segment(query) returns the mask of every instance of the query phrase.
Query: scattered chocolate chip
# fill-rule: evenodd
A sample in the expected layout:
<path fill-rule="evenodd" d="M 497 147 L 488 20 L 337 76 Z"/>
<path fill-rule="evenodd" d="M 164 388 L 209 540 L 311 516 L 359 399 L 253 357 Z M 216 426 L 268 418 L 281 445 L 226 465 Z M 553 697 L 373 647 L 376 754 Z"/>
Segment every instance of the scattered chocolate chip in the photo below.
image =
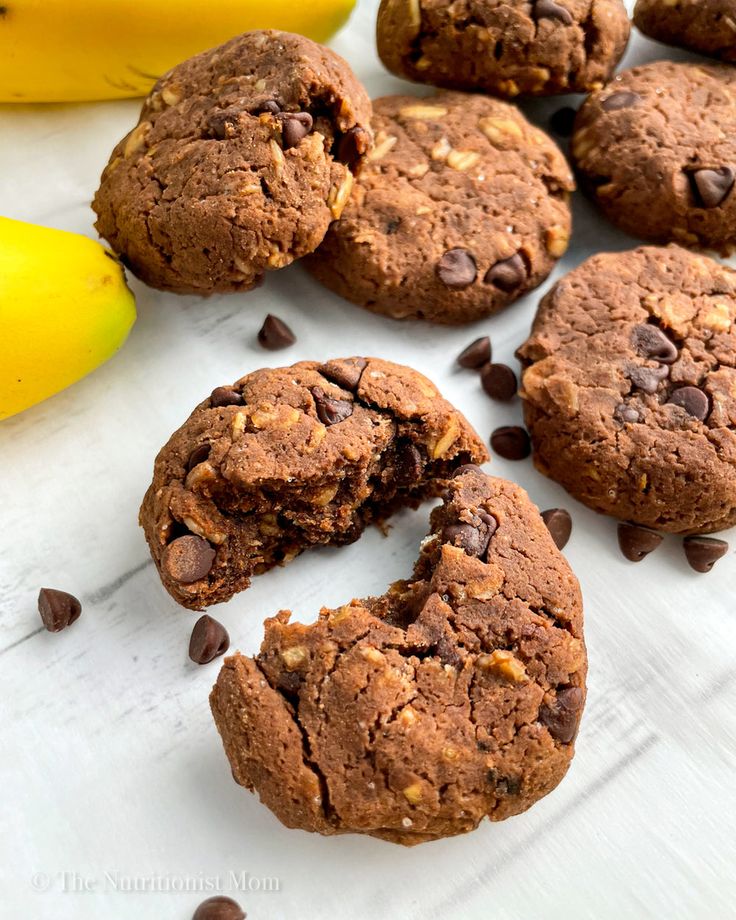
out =
<path fill-rule="evenodd" d="M 710 209 L 720 206 L 732 190 L 736 176 L 733 170 L 727 166 L 716 169 L 702 169 L 689 173 L 692 187 L 696 200 L 703 208 Z"/>
<path fill-rule="evenodd" d="M 337 157 L 338 161 L 349 167 L 353 172 L 370 147 L 370 135 L 363 127 L 355 126 L 345 133 L 340 139 L 337 150 Z"/>
<path fill-rule="evenodd" d="M 489 336 L 484 336 L 476 339 L 461 352 L 457 359 L 458 364 L 462 367 L 470 369 L 475 369 L 480 367 L 489 362 L 491 358 L 491 342 Z"/>
<path fill-rule="evenodd" d="M 481 382 L 484 390 L 491 398 L 501 401 L 509 401 L 516 395 L 518 382 L 514 371 L 508 365 L 488 363 L 481 369 Z"/>
<path fill-rule="evenodd" d="M 571 516 L 567 510 L 559 508 L 554 508 L 542 512 L 541 515 L 545 523 L 556 546 L 561 550 L 565 547 L 569 540 L 572 528 L 572 521 Z"/>
<path fill-rule="evenodd" d="M 39 593 L 38 600 L 38 609 L 44 626 L 50 632 L 59 632 L 74 623 L 79 617 L 81 613 L 81 602 L 71 594 L 56 589 L 42 588 Z"/>
<path fill-rule="evenodd" d="M 401 218 L 397 218 L 395 219 L 388 220 L 385 226 L 385 235 L 394 235 L 398 230 L 401 225 Z"/>
<path fill-rule="evenodd" d="M 556 701 L 552 706 L 543 705 L 539 711 L 538 720 L 546 727 L 553 738 L 563 743 L 569 743 L 575 736 L 584 700 L 584 695 L 582 689 L 575 687 L 570 687 L 557 692 Z"/>
<path fill-rule="evenodd" d="M 527 458 L 531 452 L 531 444 L 529 435 L 524 428 L 517 426 L 502 426 L 493 431 L 490 441 L 493 450 L 501 457 L 508 460 L 521 460 Z"/>
<path fill-rule="evenodd" d="M 657 390 L 660 383 L 669 376 L 669 368 L 666 364 L 656 368 L 642 367 L 637 367 L 633 366 L 629 368 L 628 376 L 634 386 L 639 389 L 648 394 L 654 394 Z"/>
<path fill-rule="evenodd" d="M 296 146 L 308 135 L 312 128 L 313 124 L 312 116 L 306 112 L 298 113 L 285 113 L 281 115 L 282 125 L 282 138 L 283 148 L 286 150 Z"/>
<path fill-rule="evenodd" d="M 189 584 L 204 578 L 212 568 L 216 552 L 208 542 L 197 535 L 189 534 L 177 538 L 167 545 L 164 551 L 161 564 L 163 568 L 172 579 L 183 584 Z"/>
<path fill-rule="evenodd" d="M 281 108 L 275 100 L 266 100 L 257 110 L 256 114 L 267 113 L 271 114 L 275 116 L 281 113 Z"/>
<path fill-rule="evenodd" d="M 243 396 L 232 387 L 218 387 L 211 392 L 210 401 L 212 407 L 224 407 L 232 405 L 243 405 Z"/>
<path fill-rule="evenodd" d="M 246 915 L 235 901 L 225 896 L 216 896 L 206 900 L 198 906 L 193 916 L 192 920 L 245 920 Z"/>
<path fill-rule="evenodd" d="M 230 640 L 226 629 L 220 622 L 205 614 L 198 619 L 192 631 L 189 646 L 189 658 L 198 665 L 206 664 L 225 653 L 229 649 Z"/>
<path fill-rule="evenodd" d="M 465 464 L 457 468 L 454 473 L 452 478 L 457 478 L 468 473 L 482 472 L 481 467 L 475 464 L 469 463 L 470 464 Z"/>
<path fill-rule="evenodd" d="M 213 138 L 219 140 L 224 140 L 227 138 L 231 138 L 235 135 L 238 122 L 238 114 L 234 112 L 222 111 L 211 114 L 207 120 L 207 132 Z"/>
<path fill-rule="evenodd" d="M 710 412 L 710 403 L 708 397 L 701 389 L 691 386 L 686 386 L 676 389 L 670 396 L 669 403 L 681 407 L 691 416 L 700 421 L 705 421 Z"/>
<path fill-rule="evenodd" d="M 191 452 L 186 465 L 187 472 L 191 471 L 194 467 L 207 460 L 209 456 L 211 448 L 210 444 L 206 443 L 197 447 Z"/>
<path fill-rule="evenodd" d="M 502 797 L 518 795 L 521 789 L 522 784 L 521 777 L 513 777 L 500 775 L 496 769 L 490 769 L 488 772 L 488 782 L 495 786 L 495 791 L 497 795 Z"/>
<path fill-rule="evenodd" d="M 565 106 L 555 111 L 549 118 L 549 123 L 551 130 L 559 136 L 564 137 L 568 137 L 572 135 L 574 128 L 574 124 L 577 113 L 575 109 L 569 106 Z"/>
<path fill-rule="evenodd" d="M 418 484 L 424 469 L 424 462 L 421 454 L 415 445 L 409 441 L 405 440 L 397 444 L 393 468 L 392 482 L 398 486 L 406 486 Z"/>
<path fill-rule="evenodd" d="M 328 396 L 321 387 L 313 387 L 312 394 L 315 401 L 315 406 L 318 417 L 323 424 L 330 426 L 342 422 L 353 414 L 353 403 L 348 401 L 334 398 Z"/>
<path fill-rule="evenodd" d="M 534 15 L 536 19 L 547 18 L 559 21 L 566 25 L 572 24 L 574 20 L 572 14 L 563 6 L 553 0 L 536 0 L 534 8 Z"/>
<path fill-rule="evenodd" d="M 678 354 L 676 345 L 656 326 L 649 324 L 639 324 L 632 331 L 631 338 L 632 344 L 636 351 L 643 356 L 657 361 L 663 364 L 672 364 L 677 360 Z"/>
<path fill-rule="evenodd" d="M 684 551 L 688 562 L 695 571 L 702 573 L 706 573 L 710 571 L 715 563 L 728 552 L 729 544 L 722 540 L 700 536 L 690 536 L 683 540 Z"/>
<path fill-rule="evenodd" d="M 467 250 L 460 248 L 454 248 L 444 253 L 436 267 L 436 272 L 441 282 L 451 290 L 460 290 L 466 288 L 476 280 L 477 274 L 477 266 L 474 258 Z"/>
<path fill-rule="evenodd" d="M 631 107 L 636 105 L 641 101 L 641 97 L 636 93 L 628 91 L 620 91 L 612 94 L 601 102 L 601 108 L 605 111 L 615 111 Z"/>
<path fill-rule="evenodd" d="M 319 368 L 320 373 L 328 380 L 347 390 L 354 392 L 357 390 L 363 371 L 367 365 L 367 359 L 360 357 L 355 358 L 328 362 Z"/>
<path fill-rule="evenodd" d="M 518 252 L 509 258 L 495 263 L 485 274 L 484 283 L 493 285 L 506 293 L 512 292 L 524 283 L 527 277 L 527 269 L 523 257 Z"/>
<path fill-rule="evenodd" d="M 640 562 L 650 553 L 659 547 L 663 540 L 663 535 L 651 529 L 628 523 L 620 522 L 618 526 L 618 541 L 620 549 L 625 558 L 632 562 Z"/>
<path fill-rule="evenodd" d="M 496 519 L 491 515 L 483 511 L 479 511 L 472 516 L 472 521 L 461 521 L 457 523 L 445 525 L 441 533 L 441 539 L 443 543 L 448 543 L 463 550 L 468 555 L 482 558 L 487 551 L 490 540 L 498 525 Z"/>
<path fill-rule="evenodd" d="M 641 415 L 637 409 L 624 403 L 620 403 L 614 410 L 614 417 L 618 420 L 625 423 L 635 423 L 641 421 Z"/>
<path fill-rule="evenodd" d="M 265 319 L 261 328 L 258 333 L 257 338 L 260 345 L 269 350 L 279 350 L 293 345 L 296 341 L 296 337 L 290 327 L 279 318 L 269 313 Z"/>

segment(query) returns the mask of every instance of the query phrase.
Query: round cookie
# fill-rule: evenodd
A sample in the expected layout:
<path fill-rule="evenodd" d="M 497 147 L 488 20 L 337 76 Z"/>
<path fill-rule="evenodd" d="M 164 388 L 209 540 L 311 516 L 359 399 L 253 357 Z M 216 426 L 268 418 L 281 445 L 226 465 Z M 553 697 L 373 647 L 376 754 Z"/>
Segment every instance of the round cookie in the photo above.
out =
<path fill-rule="evenodd" d="M 558 784 L 568 768 L 585 699 L 586 656 L 579 585 L 526 493 L 516 485 L 466 468 L 451 482 L 444 504 L 432 513 L 432 534 L 424 541 L 412 580 L 393 584 L 383 597 L 355 600 L 335 610 L 323 609 L 316 624 L 289 623 L 288 611 L 268 621 L 259 656 L 227 658 L 209 700 L 236 782 L 254 791 L 285 825 L 324 834 L 363 833 L 407 846 L 472 830 L 487 816 L 494 822 L 524 811 Z"/>
<path fill-rule="evenodd" d="M 542 300 L 530 337 L 517 353 L 524 365 L 521 391 L 537 467 L 594 510 L 646 527 L 678 534 L 708 533 L 736 525 L 736 272 L 712 260 L 674 245 L 665 248 L 644 247 L 628 252 L 595 255 L 559 281 Z"/>
<path fill-rule="evenodd" d="M 140 521 L 164 586 L 178 603 L 196 610 L 224 600 L 249 586 L 251 577 L 290 560 L 310 546 L 349 544 L 358 538 L 367 524 L 384 520 L 401 506 L 417 506 L 422 499 L 439 494 L 458 465 L 488 460 L 487 449 L 462 415 L 442 398 L 430 380 L 410 368 L 373 358 L 352 358 L 255 371 L 231 386 L 216 388 L 171 438 L 156 458 L 153 480 L 142 503 Z"/>
<path fill-rule="evenodd" d="M 377 36 L 379 56 L 391 72 L 416 81 L 449 88 L 487 91 L 491 94 L 511 98 L 520 94 L 543 95 L 590 91 L 601 87 L 610 77 L 625 50 L 630 32 L 629 17 L 621 0 L 459 0 L 382 0 L 378 15 Z"/>
<path fill-rule="evenodd" d="M 732 63 L 736 61 L 736 9 L 732 0 L 638 0 L 634 12 L 634 24 L 646 35 L 665 44 L 682 47 Z"/>
<path fill-rule="evenodd" d="M 421 318 L 440 323 L 463 323 L 491 314 L 543 281 L 566 249 L 572 226 L 567 194 L 575 187 L 566 161 L 552 141 L 540 130 L 530 125 L 515 106 L 487 97 L 444 91 L 430 97 L 390 96 L 375 101 L 373 123 L 376 143 L 357 179 L 341 220 L 332 224 L 320 248 L 304 264 L 326 286 L 357 304 L 395 318 Z"/>
<path fill-rule="evenodd" d="M 138 126 L 117 145 L 105 170 L 93 206 L 98 216 L 97 229 L 131 270 L 150 286 L 182 293 L 205 294 L 252 289 L 267 271 L 280 268 L 318 247 L 330 222 L 339 217 L 350 193 L 354 170 L 370 147 L 370 101 L 345 61 L 331 51 L 299 35 L 256 30 L 180 64 L 160 79 L 144 104 Z"/>
<path fill-rule="evenodd" d="M 621 229 L 637 237 L 660 242 L 672 241 L 695 247 L 713 248 L 726 253 L 732 249 L 736 240 L 736 194 L 732 194 L 736 172 L 736 71 L 726 66 L 663 62 L 656 62 L 620 73 L 605 89 L 588 97 L 578 114 L 570 148 L 583 185 L 609 219 Z"/>

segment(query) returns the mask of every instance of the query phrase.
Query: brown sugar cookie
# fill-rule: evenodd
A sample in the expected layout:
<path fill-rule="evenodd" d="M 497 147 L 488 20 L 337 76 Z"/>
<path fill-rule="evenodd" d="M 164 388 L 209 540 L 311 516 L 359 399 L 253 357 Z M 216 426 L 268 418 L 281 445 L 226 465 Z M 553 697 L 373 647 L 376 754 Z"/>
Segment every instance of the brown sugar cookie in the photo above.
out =
<path fill-rule="evenodd" d="M 685 48 L 732 63 L 736 62 L 736 8 L 731 0 L 637 0 L 634 12 L 634 23 L 645 35 L 666 44 Z"/>
<path fill-rule="evenodd" d="M 105 170 L 93 206 L 98 216 L 96 228 L 130 269 L 149 285 L 170 291 L 199 294 L 247 290 L 259 284 L 264 272 L 282 267 L 318 247 L 330 222 L 339 217 L 351 191 L 353 172 L 370 146 L 370 101 L 344 59 L 304 37 L 276 31 L 249 32 L 177 66 L 159 80 L 144 105 L 137 127 L 117 145 Z"/>
<path fill-rule="evenodd" d="M 622 230 L 641 238 L 729 252 L 736 242 L 736 194 L 732 194 L 736 175 L 736 71 L 726 66 L 665 62 L 655 62 L 620 73 L 607 87 L 589 97 L 579 111 L 570 148 L 583 185 L 608 218 Z"/>
<path fill-rule="evenodd" d="M 285 825 L 326 834 L 361 833 L 408 845 L 471 831 L 487 816 L 495 822 L 523 811 L 559 784 L 569 766 L 585 697 L 586 656 L 579 585 L 534 506 L 520 487 L 467 467 L 453 479 L 443 505 L 432 513 L 432 533 L 424 542 L 411 580 L 392 585 L 384 596 L 354 601 L 334 610 L 323 609 L 315 624 L 290 623 L 288 611 L 266 621 L 266 636 L 255 659 L 238 654 L 226 660 L 209 700 L 236 782 L 254 791 Z"/>
<path fill-rule="evenodd" d="M 419 318 L 446 324 L 468 322 L 495 312 L 543 281 L 565 250 L 572 230 L 568 196 L 574 185 L 568 165 L 556 145 L 540 130 L 531 125 L 515 106 L 488 97 L 441 91 L 432 97 L 390 96 L 375 101 L 373 122 L 376 144 L 358 178 L 341 219 L 331 226 L 321 247 L 304 263 L 323 284 L 355 303 L 394 318 Z"/>
<path fill-rule="evenodd" d="M 558 282 L 542 301 L 529 338 L 517 353 L 525 366 L 522 383 L 526 423 L 532 437 L 536 466 L 590 508 L 644 527 L 681 534 L 709 533 L 736 525 L 736 272 L 708 258 L 673 245 L 665 248 L 645 247 L 628 252 L 595 255 Z"/>
<path fill-rule="evenodd" d="M 221 601 L 248 587 L 251 577 L 289 560 L 311 546 L 348 544 L 356 540 L 368 523 L 383 521 L 401 506 L 417 506 L 422 499 L 439 494 L 450 476 L 462 463 L 487 461 L 487 449 L 461 414 L 442 398 L 431 381 L 410 368 L 373 358 L 351 358 L 254 371 L 230 387 L 217 387 L 171 438 L 156 458 L 153 480 L 141 506 L 140 521 L 164 586 L 178 603 L 196 610 Z"/>
<path fill-rule="evenodd" d="M 522 94 L 541 95 L 591 91 L 606 83 L 625 50 L 630 32 L 629 17 L 621 0 L 461 0 L 382 0 L 378 15 L 377 36 L 379 56 L 391 72 L 416 81 L 449 88 L 486 91 L 491 94 L 509 98 Z"/>

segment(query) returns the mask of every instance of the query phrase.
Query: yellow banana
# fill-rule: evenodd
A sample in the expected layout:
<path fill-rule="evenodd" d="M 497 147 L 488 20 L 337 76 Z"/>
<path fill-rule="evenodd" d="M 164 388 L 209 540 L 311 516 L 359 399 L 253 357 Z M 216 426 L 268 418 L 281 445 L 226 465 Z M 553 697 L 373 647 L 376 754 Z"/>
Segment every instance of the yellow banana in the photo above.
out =
<path fill-rule="evenodd" d="M 146 95 L 156 78 L 184 59 L 251 29 L 274 28 L 303 34 L 323 42 L 347 20 L 356 0 L 169 0 L 4 0 L 0 7 L 0 102 L 50 102 L 102 100 Z"/>
<path fill-rule="evenodd" d="M 108 359 L 123 344 L 136 317 L 134 296 L 127 286 L 121 265 L 99 243 L 77 234 L 50 229 L 0 217 L 0 403 L 0 419 L 13 415 L 67 387 Z"/>

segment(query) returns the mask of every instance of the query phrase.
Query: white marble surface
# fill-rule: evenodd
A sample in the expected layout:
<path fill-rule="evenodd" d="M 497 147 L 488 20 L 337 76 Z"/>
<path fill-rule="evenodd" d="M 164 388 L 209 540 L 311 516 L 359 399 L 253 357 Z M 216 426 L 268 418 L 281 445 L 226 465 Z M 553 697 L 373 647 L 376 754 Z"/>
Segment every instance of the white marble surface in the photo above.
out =
<path fill-rule="evenodd" d="M 195 886 L 219 875 L 224 891 L 245 872 L 251 879 L 278 879 L 278 890 L 237 893 L 250 918 L 492 918 L 496 920 L 563 918 L 725 918 L 735 916 L 736 619 L 734 605 L 736 560 L 733 552 L 707 577 L 686 568 L 678 541 L 671 540 L 639 567 L 624 562 L 615 546 L 615 524 L 581 508 L 525 463 L 492 462 L 494 472 L 520 481 L 542 507 L 570 506 L 576 527 L 567 552 L 584 588 L 590 661 L 590 694 L 575 761 L 563 785 L 528 813 L 464 837 L 406 850 L 358 836 L 324 839 L 284 829 L 254 797 L 234 785 L 206 704 L 218 665 L 196 668 L 185 655 L 193 617 L 167 598 L 153 569 L 135 516 L 158 448 L 209 390 L 273 360 L 253 340 L 267 310 L 291 323 L 299 340 L 279 361 L 370 352 L 413 365 L 431 376 L 485 436 L 493 427 L 520 420 L 520 407 L 495 404 L 484 398 L 473 375 L 455 371 L 453 357 L 475 335 L 490 332 L 498 359 L 508 361 L 526 334 L 539 294 L 532 295 L 500 316 L 461 330 L 393 323 L 340 302 L 295 266 L 276 275 L 257 293 L 202 301 L 151 292 L 134 281 L 140 317 L 127 345 L 109 364 L 69 390 L 0 426 L 0 695 L 3 717 L 0 745 L 0 916 L 10 920 L 187 919 L 204 894 L 124 891 L 134 885 Z M 135 119 L 136 102 L 63 107 L 0 108 L 0 214 L 93 235 L 90 199 L 110 148 Z M 252 653 L 260 642 L 262 618 L 285 606 L 312 618 L 320 606 L 383 590 L 389 580 L 408 573 L 427 522 L 427 508 L 398 516 L 387 539 L 372 531 L 348 549 L 315 552 L 257 581 L 252 589 L 216 610 L 238 648 Z M 335 41 L 375 96 L 401 85 L 382 70 L 373 49 L 374 0 L 363 0 L 351 24 Z M 56 636 L 41 631 L 34 601 L 41 585 L 62 587 L 82 596 L 85 613 L 73 628 Z M 577 195 L 575 245 L 555 276 L 597 249 L 627 248 L 632 242 L 603 224 Z M 665 49 L 637 39 L 627 61 L 664 57 Z M 533 107 L 544 118 L 559 102 Z"/>

